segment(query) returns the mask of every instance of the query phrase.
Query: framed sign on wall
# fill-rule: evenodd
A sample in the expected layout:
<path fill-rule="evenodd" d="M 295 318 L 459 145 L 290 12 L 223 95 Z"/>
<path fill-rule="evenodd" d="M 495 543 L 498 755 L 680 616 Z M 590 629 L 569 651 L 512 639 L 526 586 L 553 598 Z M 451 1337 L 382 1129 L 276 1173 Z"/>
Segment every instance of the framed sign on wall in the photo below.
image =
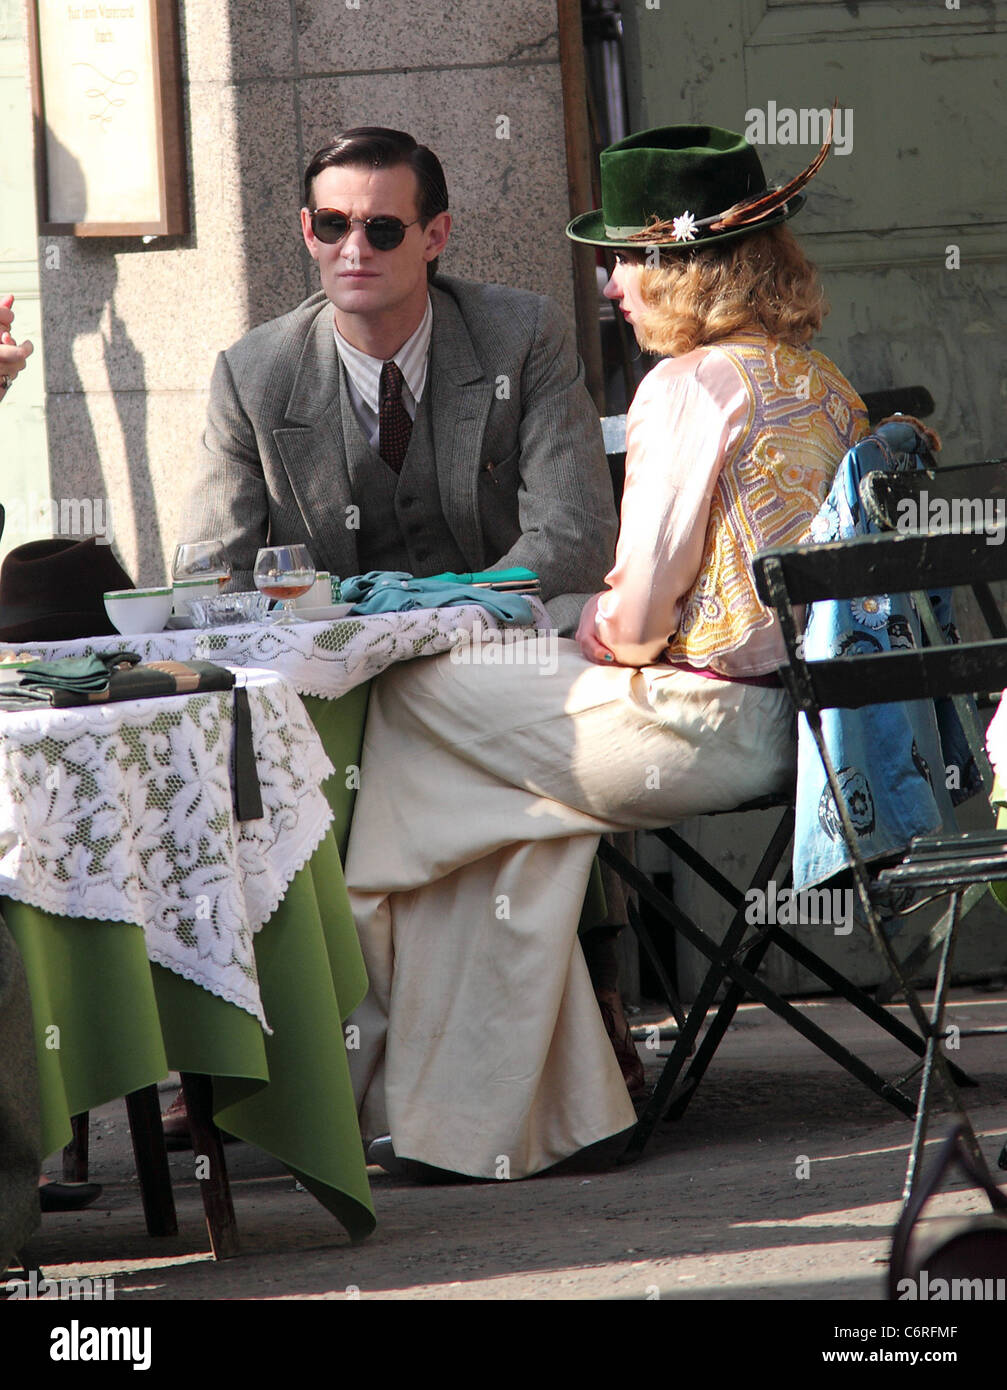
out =
<path fill-rule="evenodd" d="M 40 231 L 46 234 L 86 236 L 184 235 L 189 229 L 177 6 L 177 0 L 28 0 L 37 188 Z"/>

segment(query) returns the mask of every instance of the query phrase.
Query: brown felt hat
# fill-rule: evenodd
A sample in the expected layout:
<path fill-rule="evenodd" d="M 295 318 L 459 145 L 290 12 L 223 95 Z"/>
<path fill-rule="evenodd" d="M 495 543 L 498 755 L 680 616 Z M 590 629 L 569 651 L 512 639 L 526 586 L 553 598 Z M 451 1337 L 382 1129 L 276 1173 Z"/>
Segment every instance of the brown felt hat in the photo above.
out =
<path fill-rule="evenodd" d="M 135 587 L 108 545 L 99 544 L 93 536 L 82 540 L 58 538 L 28 542 L 9 552 L 0 568 L 0 641 L 52 641 L 97 635 L 113 635 L 115 631 L 104 609 L 103 594 L 109 590 Z"/>

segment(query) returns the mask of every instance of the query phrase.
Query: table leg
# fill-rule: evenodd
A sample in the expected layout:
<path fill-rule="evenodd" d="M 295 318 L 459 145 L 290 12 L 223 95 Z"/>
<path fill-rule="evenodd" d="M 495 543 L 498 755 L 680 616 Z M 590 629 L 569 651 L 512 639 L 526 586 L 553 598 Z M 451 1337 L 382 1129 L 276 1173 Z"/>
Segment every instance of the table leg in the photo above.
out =
<path fill-rule="evenodd" d="M 235 1257 L 239 1248 L 237 1227 L 220 1133 L 212 1118 L 212 1082 L 204 1075 L 182 1072 L 181 1079 L 191 1134 L 196 1176 L 200 1184 L 212 1251 L 217 1260 Z"/>
<path fill-rule="evenodd" d="M 71 1117 L 72 1139 L 64 1148 L 62 1154 L 62 1176 L 64 1182 L 75 1183 L 84 1183 L 88 1182 L 89 1164 L 89 1111 Z"/>
<path fill-rule="evenodd" d="M 157 1085 L 152 1084 L 126 1095 L 126 1104 L 147 1229 L 151 1236 L 175 1235 L 178 1228 L 161 1119 Z"/>

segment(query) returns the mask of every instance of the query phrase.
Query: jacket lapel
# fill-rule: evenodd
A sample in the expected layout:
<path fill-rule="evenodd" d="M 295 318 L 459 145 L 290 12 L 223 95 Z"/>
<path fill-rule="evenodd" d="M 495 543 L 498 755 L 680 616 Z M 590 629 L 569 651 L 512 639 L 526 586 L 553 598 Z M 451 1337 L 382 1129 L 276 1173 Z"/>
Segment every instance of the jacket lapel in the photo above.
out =
<path fill-rule="evenodd" d="M 477 357 L 466 325 L 452 295 L 432 287 L 433 322 L 429 374 L 432 436 L 443 514 L 472 570 L 483 568 L 484 553 L 478 506 L 478 483 L 482 442 L 492 400 L 493 387 Z"/>
<path fill-rule="evenodd" d="M 312 543 L 315 562 L 341 577 L 358 572 L 356 530 L 347 524 L 352 498 L 343 431 L 339 362 L 334 339 L 331 306 L 326 299 L 306 338 L 285 413 L 292 426 L 274 429 L 273 436 Z"/>

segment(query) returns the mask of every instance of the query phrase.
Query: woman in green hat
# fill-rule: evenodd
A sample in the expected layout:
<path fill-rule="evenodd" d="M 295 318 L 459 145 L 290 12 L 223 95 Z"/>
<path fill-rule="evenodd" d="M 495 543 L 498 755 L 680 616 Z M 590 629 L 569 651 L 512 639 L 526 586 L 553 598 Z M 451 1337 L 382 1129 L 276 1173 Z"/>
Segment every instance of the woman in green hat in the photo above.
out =
<path fill-rule="evenodd" d="M 360 1044 L 348 1055 L 372 1161 L 416 1177 L 442 1170 L 493 1179 L 525 1177 L 633 1124 L 635 1114 L 601 1018 L 576 933 L 599 834 L 664 826 L 700 813 L 727 809 L 788 784 L 795 762 L 794 714 L 774 672 L 786 657 L 775 620 L 757 600 L 749 562 L 757 549 L 804 540 L 843 455 L 867 428 L 864 406 L 835 365 L 806 346 L 824 313 L 818 278 L 783 223 L 804 201 L 799 191 L 826 154 L 783 190 L 768 190 L 756 152 L 738 135 L 710 127 L 674 127 L 629 138 L 602 155 L 603 207 L 570 223 L 571 238 L 616 248 L 620 261 L 606 290 L 646 348 L 666 355 L 640 385 L 629 413 L 622 529 L 608 589 L 586 605 L 576 643 L 559 641 L 549 668 L 453 653 L 388 669 L 373 685 L 346 875 L 372 989 L 356 1016 Z"/>
<path fill-rule="evenodd" d="M 785 659 L 777 625 L 755 595 L 750 559 L 758 549 L 804 540 L 843 454 L 866 430 L 866 411 L 854 390 L 831 361 L 807 347 L 827 311 L 817 273 L 784 223 L 804 205 L 801 190 L 826 158 L 828 140 L 808 169 L 781 189 L 768 189 L 757 153 L 741 136 L 716 127 L 677 126 L 631 136 L 601 154 L 603 208 L 574 219 L 566 230 L 572 239 L 615 249 L 617 263 L 605 292 L 632 327 L 640 346 L 665 358 L 640 385 L 627 420 L 627 477 L 617 562 L 607 579 L 610 588 L 585 607 L 577 639 L 590 660 L 645 666 L 658 660 L 726 679 L 768 677 Z"/>

